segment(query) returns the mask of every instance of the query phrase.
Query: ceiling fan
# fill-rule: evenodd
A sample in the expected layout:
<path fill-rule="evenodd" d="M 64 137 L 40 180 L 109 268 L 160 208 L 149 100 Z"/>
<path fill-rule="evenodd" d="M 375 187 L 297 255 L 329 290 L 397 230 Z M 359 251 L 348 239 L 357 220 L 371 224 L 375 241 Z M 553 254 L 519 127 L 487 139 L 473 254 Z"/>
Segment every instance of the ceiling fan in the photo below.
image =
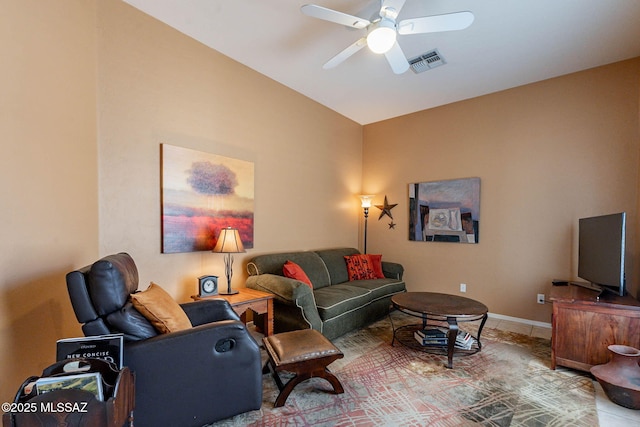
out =
<path fill-rule="evenodd" d="M 405 19 L 396 23 L 397 17 L 406 0 L 381 0 L 381 6 L 378 17 L 372 20 L 368 20 L 313 4 L 306 4 L 301 7 L 301 12 L 308 16 L 340 24 L 351 28 L 367 30 L 367 35 L 359 39 L 325 63 L 322 68 L 327 69 L 335 67 L 367 45 L 373 53 L 384 54 L 394 73 L 401 74 L 408 70 L 409 64 L 401 48 L 396 40 L 397 34 L 405 35 L 466 29 L 474 21 L 474 15 L 467 11 Z"/>

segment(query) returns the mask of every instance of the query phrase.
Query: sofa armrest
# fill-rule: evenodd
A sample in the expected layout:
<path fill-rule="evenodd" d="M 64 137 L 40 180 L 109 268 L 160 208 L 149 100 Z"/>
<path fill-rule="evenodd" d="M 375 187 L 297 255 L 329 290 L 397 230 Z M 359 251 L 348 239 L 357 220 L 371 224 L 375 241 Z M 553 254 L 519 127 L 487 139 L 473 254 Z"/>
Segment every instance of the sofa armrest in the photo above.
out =
<path fill-rule="evenodd" d="M 246 286 L 250 288 L 274 294 L 276 299 L 281 303 L 298 307 L 301 311 L 304 318 L 310 325 L 311 328 L 322 331 L 322 322 L 318 313 L 313 292 L 307 284 L 297 280 L 273 274 L 261 274 L 254 276 L 249 276 L 246 282 Z"/>
<path fill-rule="evenodd" d="M 310 287 L 302 282 L 297 280 L 273 274 L 260 274 L 262 275 L 251 276 L 247 277 L 246 286 L 250 288 L 273 294 L 280 301 L 291 305 L 295 305 L 296 299 L 302 296 L 306 293 L 311 293 Z"/>
<path fill-rule="evenodd" d="M 215 322 L 222 320 L 240 320 L 239 316 L 234 312 L 230 304 L 225 300 L 221 298 L 219 299 L 210 299 L 184 303 L 180 304 L 181 308 L 184 310 L 192 325 L 196 326 L 208 323 Z"/>
<path fill-rule="evenodd" d="M 382 267 L 385 277 L 400 280 L 402 280 L 404 269 L 402 265 L 394 262 L 382 261 Z"/>

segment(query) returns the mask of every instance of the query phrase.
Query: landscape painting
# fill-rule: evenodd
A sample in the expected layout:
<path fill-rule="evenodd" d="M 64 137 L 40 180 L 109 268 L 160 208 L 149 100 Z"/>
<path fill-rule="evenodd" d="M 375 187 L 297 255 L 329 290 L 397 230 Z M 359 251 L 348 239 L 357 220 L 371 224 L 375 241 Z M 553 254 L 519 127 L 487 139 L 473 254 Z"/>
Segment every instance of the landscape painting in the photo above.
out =
<path fill-rule="evenodd" d="M 174 253 L 212 250 L 222 228 L 230 227 L 237 228 L 245 248 L 253 248 L 254 222 L 254 163 L 165 144 L 161 144 L 162 230 L 162 253 Z"/>
<path fill-rule="evenodd" d="M 480 211 L 480 178 L 466 178 L 450 180 L 417 183 L 409 184 L 409 240 L 435 242 L 479 243 Z"/>

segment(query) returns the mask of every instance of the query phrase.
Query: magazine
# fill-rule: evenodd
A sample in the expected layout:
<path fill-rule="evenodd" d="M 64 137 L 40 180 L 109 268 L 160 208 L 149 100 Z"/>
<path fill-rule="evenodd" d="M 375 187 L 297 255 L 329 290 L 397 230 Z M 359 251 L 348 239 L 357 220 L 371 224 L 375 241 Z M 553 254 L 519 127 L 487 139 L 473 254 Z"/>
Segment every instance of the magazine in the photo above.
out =
<path fill-rule="evenodd" d="M 460 330 L 457 336 L 455 344 L 456 347 L 461 349 L 470 350 L 475 342 L 475 339 L 467 332 Z"/>
<path fill-rule="evenodd" d="M 118 369 L 122 369 L 123 365 L 123 334 L 111 334 L 106 335 L 61 339 L 57 341 L 57 361 L 68 359 L 81 358 L 96 358 L 106 360 L 114 364 Z"/>
<path fill-rule="evenodd" d="M 38 395 L 59 390 L 72 389 L 77 389 L 87 391 L 95 395 L 98 401 L 103 401 L 103 395 L 102 378 L 100 373 L 86 373 L 82 374 L 46 377 L 38 379 L 35 383 L 36 391 Z"/>

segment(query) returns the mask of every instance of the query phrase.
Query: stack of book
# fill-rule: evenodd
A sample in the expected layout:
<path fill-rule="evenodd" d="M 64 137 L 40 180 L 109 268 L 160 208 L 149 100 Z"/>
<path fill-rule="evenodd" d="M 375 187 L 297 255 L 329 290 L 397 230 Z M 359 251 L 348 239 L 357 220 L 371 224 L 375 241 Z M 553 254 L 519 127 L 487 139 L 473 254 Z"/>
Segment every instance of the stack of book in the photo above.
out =
<path fill-rule="evenodd" d="M 431 329 L 417 330 L 414 333 L 414 337 L 420 344 L 425 346 L 432 345 L 440 346 L 443 345 L 447 345 L 447 334 L 443 331 L 436 328 Z"/>
<path fill-rule="evenodd" d="M 445 346 L 448 344 L 447 333 L 441 329 L 431 328 L 432 329 L 416 330 L 414 333 L 414 337 L 418 343 L 424 346 Z M 475 339 L 467 332 L 459 330 L 456 338 L 455 347 L 461 349 L 470 350 L 475 342 Z"/>

